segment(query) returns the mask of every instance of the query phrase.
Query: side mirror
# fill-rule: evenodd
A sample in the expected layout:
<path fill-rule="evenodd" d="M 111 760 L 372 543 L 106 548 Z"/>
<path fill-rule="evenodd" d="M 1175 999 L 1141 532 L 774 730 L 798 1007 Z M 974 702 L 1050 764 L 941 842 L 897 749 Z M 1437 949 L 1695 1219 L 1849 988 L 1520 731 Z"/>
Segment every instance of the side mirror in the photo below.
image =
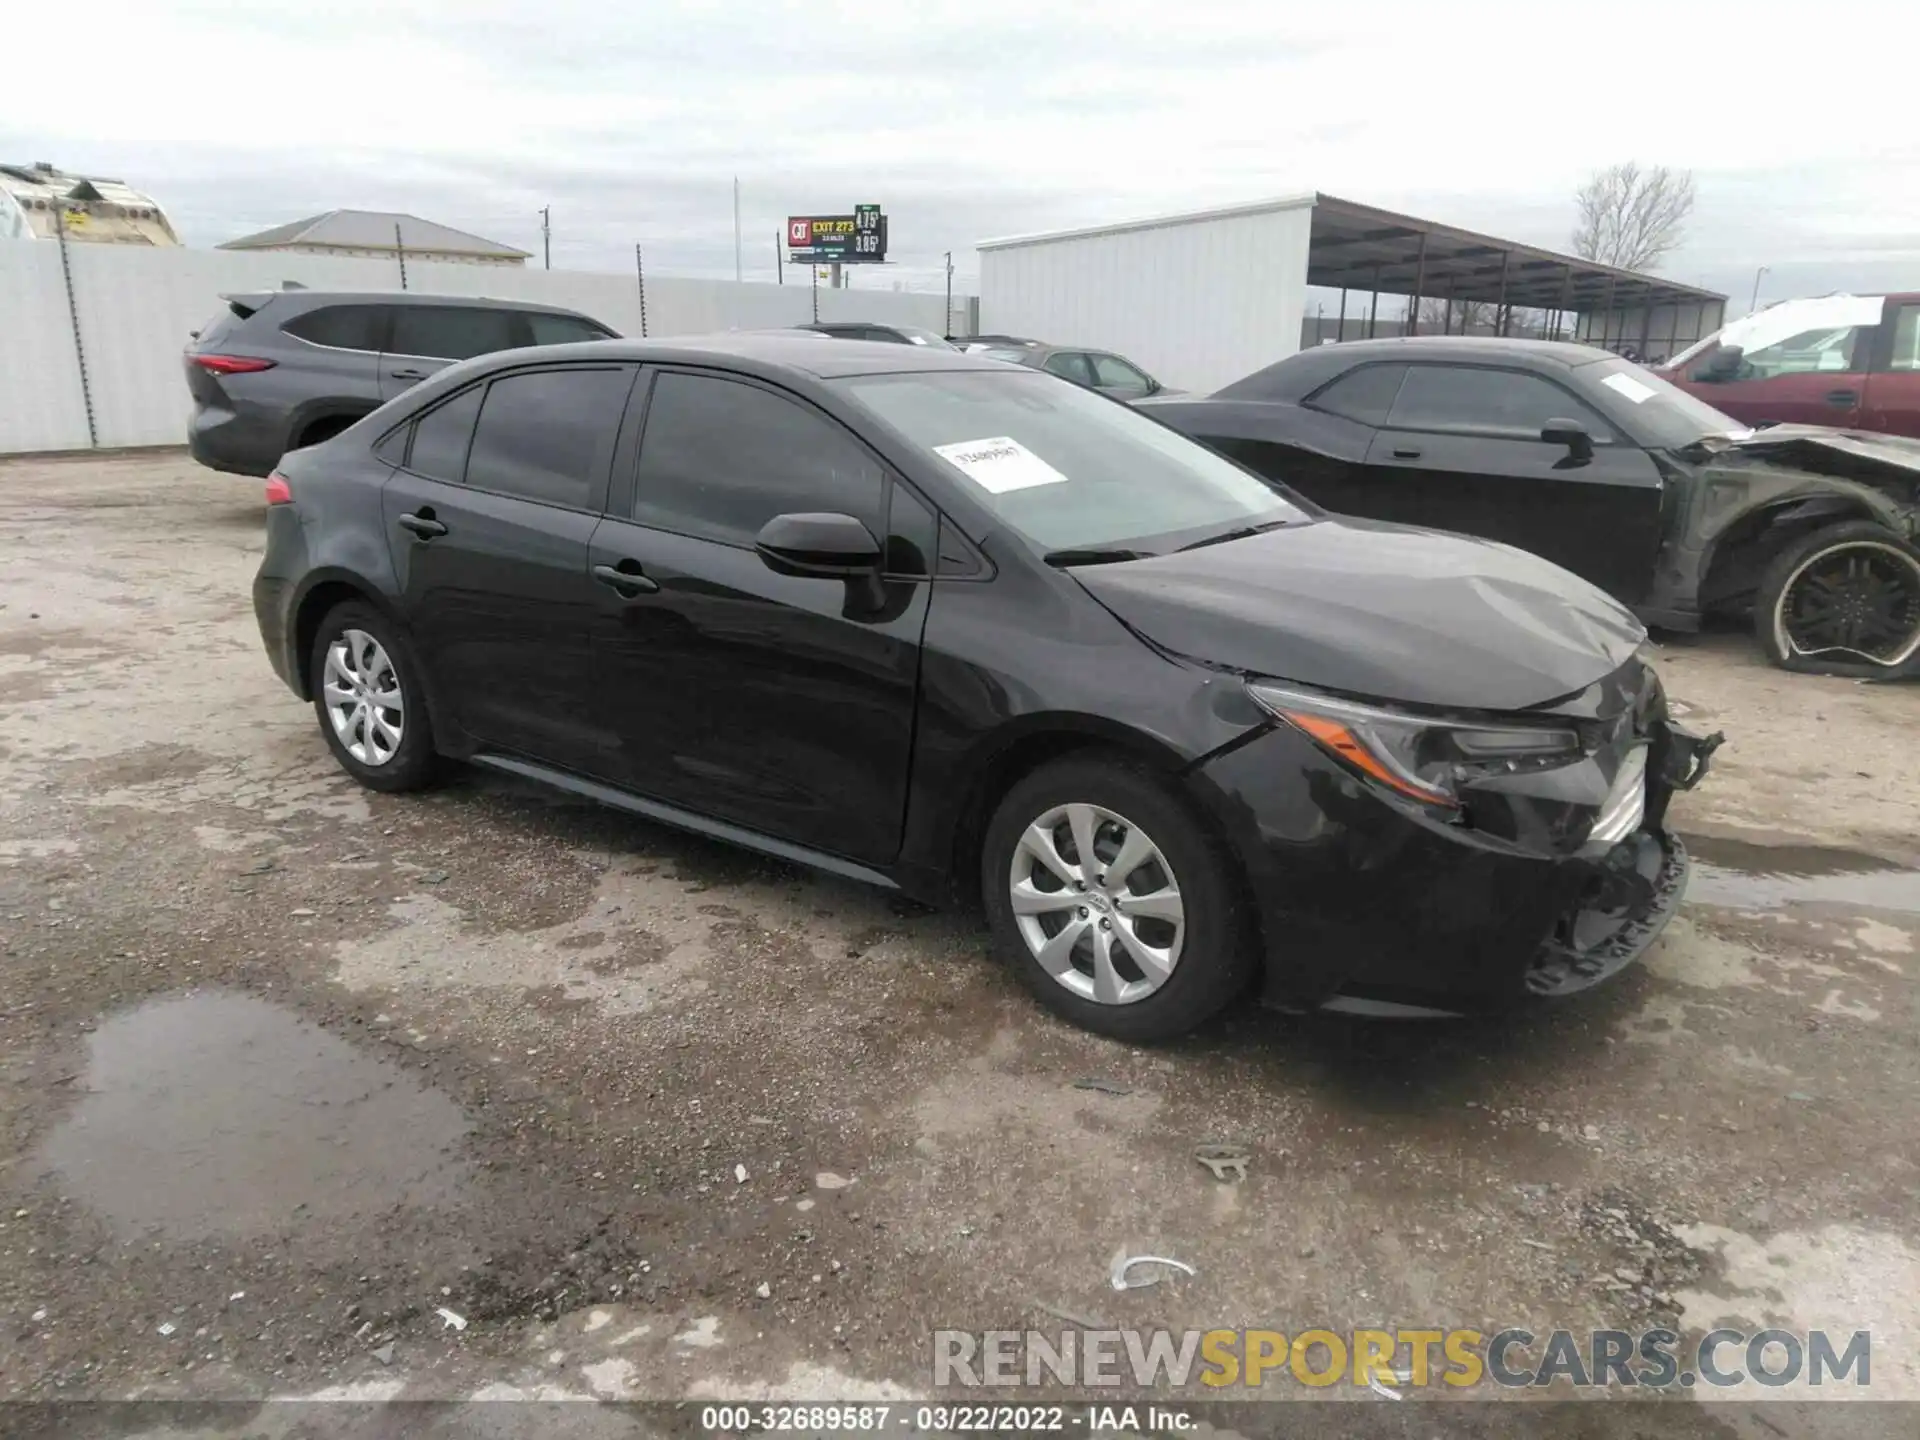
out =
<path fill-rule="evenodd" d="M 764 525 L 756 537 L 755 549 L 765 564 L 777 573 L 799 577 L 850 578 L 877 573 L 881 560 L 881 546 L 863 523 L 850 515 L 835 513 L 790 513 L 775 516 Z"/>
<path fill-rule="evenodd" d="M 1580 462 L 1591 460 L 1594 452 L 1594 443 L 1588 428 L 1578 420 L 1556 418 L 1549 420 L 1540 432 L 1541 442 L 1566 446 L 1573 461 Z"/>
<path fill-rule="evenodd" d="M 1740 346 L 1723 346 L 1715 351 L 1709 360 L 1695 375 L 1696 380 L 1709 383 L 1724 383 L 1739 379 L 1744 363 L 1744 352 Z"/>

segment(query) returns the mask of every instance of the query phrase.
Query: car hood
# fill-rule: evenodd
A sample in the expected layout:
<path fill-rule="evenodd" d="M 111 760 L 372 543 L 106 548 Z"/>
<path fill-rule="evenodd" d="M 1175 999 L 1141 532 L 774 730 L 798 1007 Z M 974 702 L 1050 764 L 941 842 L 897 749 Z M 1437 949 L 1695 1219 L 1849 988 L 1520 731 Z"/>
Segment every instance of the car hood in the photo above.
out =
<path fill-rule="evenodd" d="M 1781 425 L 1740 433 L 1725 439 L 1726 448 L 1808 472 L 1877 483 L 1893 480 L 1912 482 L 1920 478 L 1920 440 L 1853 430 L 1804 425 Z"/>
<path fill-rule="evenodd" d="M 1377 522 L 1328 517 L 1238 540 L 1136 561 L 1076 567 L 1069 572 L 1095 599 L 1154 644 L 1192 660 L 1350 694 L 1443 708 L 1520 711 L 1565 697 L 1624 665 L 1646 637 L 1631 613 L 1599 589 L 1545 560 L 1496 542 Z"/>

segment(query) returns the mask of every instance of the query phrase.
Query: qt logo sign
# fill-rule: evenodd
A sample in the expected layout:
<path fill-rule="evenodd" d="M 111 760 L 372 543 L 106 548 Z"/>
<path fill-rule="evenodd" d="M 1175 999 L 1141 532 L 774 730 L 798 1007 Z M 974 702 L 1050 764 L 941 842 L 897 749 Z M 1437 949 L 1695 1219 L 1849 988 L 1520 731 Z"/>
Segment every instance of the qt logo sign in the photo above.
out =
<path fill-rule="evenodd" d="M 789 219 L 789 245 L 796 247 L 808 247 L 811 243 L 812 222 L 808 219 Z"/>

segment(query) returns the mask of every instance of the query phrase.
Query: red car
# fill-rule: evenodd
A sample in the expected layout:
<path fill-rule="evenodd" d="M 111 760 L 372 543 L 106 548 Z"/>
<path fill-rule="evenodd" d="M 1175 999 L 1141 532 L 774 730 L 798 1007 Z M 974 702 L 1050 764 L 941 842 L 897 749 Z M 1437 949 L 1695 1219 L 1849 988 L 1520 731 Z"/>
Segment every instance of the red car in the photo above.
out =
<path fill-rule="evenodd" d="M 1811 424 L 1920 437 L 1920 292 L 1870 296 L 1841 295 L 1783 302 L 1737 320 L 1671 359 L 1658 373 L 1748 425 Z"/>

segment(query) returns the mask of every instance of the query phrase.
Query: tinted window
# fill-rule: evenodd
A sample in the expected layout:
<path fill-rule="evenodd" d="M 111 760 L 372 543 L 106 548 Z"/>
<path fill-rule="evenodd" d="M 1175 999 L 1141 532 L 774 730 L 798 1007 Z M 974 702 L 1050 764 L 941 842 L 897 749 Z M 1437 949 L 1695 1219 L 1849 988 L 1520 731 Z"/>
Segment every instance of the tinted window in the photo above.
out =
<path fill-rule="evenodd" d="M 596 502 L 595 489 L 620 423 L 632 375 L 623 368 L 536 371 L 502 377 L 487 387 L 466 468 L 467 485 L 535 501 L 583 509 Z"/>
<path fill-rule="evenodd" d="M 1390 423 L 1397 427 L 1430 430 L 1491 430 L 1535 437 L 1551 419 L 1574 419 L 1586 424 L 1597 441 L 1609 438 L 1610 433 L 1593 412 L 1560 388 L 1539 377 L 1519 372 L 1467 366 L 1411 365 L 1390 410 Z"/>
<path fill-rule="evenodd" d="M 517 318 L 514 312 L 466 307 L 409 305 L 396 307 L 390 351 L 397 354 L 459 360 L 514 347 L 515 341 L 513 321 Z"/>
<path fill-rule="evenodd" d="M 1314 408 L 1376 427 L 1385 423 L 1406 372 L 1405 365 L 1371 365 L 1361 367 L 1338 378 L 1314 395 L 1308 403 Z"/>
<path fill-rule="evenodd" d="M 884 481 L 882 469 L 848 434 L 821 415 L 779 395 L 746 384 L 704 376 L 665 372 L 656 378 L 642 442 L 633 518 L 641 524 L 746 545 L 771 517 L 787 512 L 839 512 L 858 517 L 878 533 Z"/>
<path fill-rule="evenodd" d="M 1085 355 L 1078 352 L 1064 352 L 1051 355 L 1044 361 L 1043 368 L 1049 372 L 1082 385 L 1091 385 L 1091 375 Z"/>
<path fill-rule="evenodd" d="M 538 346 L 594 341 L 608 338 L 608 332 L 597 324 L 574 316 L 531 313 L 526 316 L 531 329 L 532 343 Z"/>
<path fill-rule="evenodd" d="M 1089 356 L 1096 384 L 1101 387 L 1144 396 L 1151 388 L 1151 383 L 1146 375 L 1128 362 L 1111 355 L 1095 354 Z"/>
<path fill-rule="evenodd" d="M 463 392 L 420 417 L 415 426 L 407 467 L 429 477 L 457 483 L 462 481 L 468 447 L 481 403 L 483 387 L 477 386 Z"/>
<path fill-rule="evenodd" d="M 903 485 L 897 483 L 891 486 L 885 568 L 889 574 L 913 576 L 930 574 L 938 544 L 938 521 L 934 511 Z"/>
<path fill-rule="evenodd" d="M 341 349 L 375 351 L 382 349 L 382 309 L 371 305 L 345 305 L 324 307 L 294 318 L 282 326 L 285 332 L 314 344 Z"/>

